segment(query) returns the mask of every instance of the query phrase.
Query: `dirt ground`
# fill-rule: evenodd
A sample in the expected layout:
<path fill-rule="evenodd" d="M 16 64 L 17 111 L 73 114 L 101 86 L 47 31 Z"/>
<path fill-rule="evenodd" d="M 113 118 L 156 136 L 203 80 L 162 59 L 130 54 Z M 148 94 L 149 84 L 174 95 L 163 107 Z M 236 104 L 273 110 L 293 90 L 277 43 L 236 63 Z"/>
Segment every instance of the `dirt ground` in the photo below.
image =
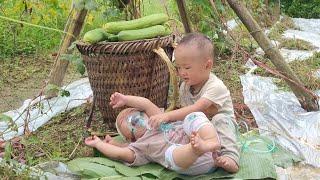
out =
<path fill-rule="evenodd" d="M 43 55 L 39 56 L 26 56 L 4 59 L 0 59 L 0 113 L 19 108 L 26 99 L 32 98 L 38 95 L 45 83 L 53 66 L 54 60 L 53 56 L 49 55 Z M 74 80 L 80 78 L 80 73 L 76 72 L 74 65 L 70 64 L 66 75 L 64 79 L 64 84 L 68 84 Z"/>

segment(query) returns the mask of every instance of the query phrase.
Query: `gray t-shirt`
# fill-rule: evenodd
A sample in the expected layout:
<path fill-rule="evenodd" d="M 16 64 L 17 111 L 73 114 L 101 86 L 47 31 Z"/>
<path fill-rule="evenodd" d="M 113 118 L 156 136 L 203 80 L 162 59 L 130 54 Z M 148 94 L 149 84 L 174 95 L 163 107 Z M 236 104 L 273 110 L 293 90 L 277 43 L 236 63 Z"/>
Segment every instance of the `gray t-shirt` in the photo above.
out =
<path fill-rule="evenodd" d="M 207 81 L 198 93 L 193 95 L 190 91 L 190 86 L 186 85 L 183 81 L 180 87 L 179 98 L 180 96 L 180 106 L 183 107 L 191 105 L 201 98 L 205 98 L 209 100 L 215 104 L 218 111 L 216 115 L 207 117 L 210 119 L 213 117 L 213 121 L 218 115 L 220 119 L 221 118 L 226 117 L 234 119 L 234 111 L 232 102 L 229 90 L 227 88 L 221 80 L 216 76 L 212 73 L 210 73 L 209 78 Z"/>
<path fill-rule="evenodd" d="M 190 87 L 183 82 L 180 87 L 180 95 L 179 93 L 180 101 L 180 106 L 183 107 L 191 105 L 201 98 L 205 98 L 209 100 L 214 103 L 218 111 L 211 113 L 212 108 L 210 107 L 204 111 L 204 112 L 211 121 L 215 127 L 218 133 L 221 143 L 221 155 L 229 156 L 231 158 L 238 164 L 239 164 L 240 151 L 237 145 L 237 137 L 236 132 L 237 127 L 235 119 L 233 106 L 231 97 L 229 91 L 222 81 L 211 72 L 209 78 L 207 81 L 198 93 L 193 95 L 190 91 Z"/>

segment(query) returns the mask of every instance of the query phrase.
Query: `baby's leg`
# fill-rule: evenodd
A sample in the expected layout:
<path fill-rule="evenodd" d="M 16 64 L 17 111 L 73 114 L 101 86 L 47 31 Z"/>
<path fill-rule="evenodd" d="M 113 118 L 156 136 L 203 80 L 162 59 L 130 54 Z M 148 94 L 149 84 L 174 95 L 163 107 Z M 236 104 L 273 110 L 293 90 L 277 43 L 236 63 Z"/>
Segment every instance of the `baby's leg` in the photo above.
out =
<path fill-rule="evenodd" d="M 196 153 L 200 155 L 201 155 L 206 152 L 215 152 L 219 150 L 220 150 L 220 144 L 215 128 L 211 125 L 205 125 L 202 127 L 197 131 L 192 132 L 190 139 L 191 146 Z"/>
<path fill-rule="evenodd" d="M 179 146 L 174 149 L 172 153 L 173 160 L 176 166 L 177 166 L 182 169 L 186 169 L 190 167 L 201 155 L 197 154 L 193 149 L 191 145 L 191 143 L 188 144 Z"/>
<path fill-rule="evenodd" d="M 166 167 L 179 173 L 180 174 L 191 175 L 195 175 L 204 174 L 213 171 L 214 160 L 212 158 L 212 154 L 208 152 L 200 156 L 199 156 L 193 152 L 192 148 L 190 143 L 186 145 L 173 145 L 168 148 L 165 153 L 165 157 Z"/>
<path fill-rule="evenodd" d="M 185 132 L 190 136 L 190 141 L 193 148 L 196 153 L 201 155 L 202 154 L 206 152 L 214 152 L 218 150 L 220 150 L 220 144 L 217 132 L 213 125 L 212 124 L 205 115 L 204 113 L 200 112 L 194 112 L 185 117 L 184 124 L 183 124 Z"/>
<path fill-rule="evenodd" d="M 189 144 L 177 147 L 173 152 L 173 158 L 175 163 L 182 168 L 185 169 L 192 165 L 200 156 L 207 152 L 214 152 L 220 149 L 220 143 L 215 129 L 211 123 L 206 117 L 203 113 L 197 112 L 196 113 L 192 113 L 188 115 L 185 119 L 183 124 L 186 134 L 190 136 L 190 142 Z"/>

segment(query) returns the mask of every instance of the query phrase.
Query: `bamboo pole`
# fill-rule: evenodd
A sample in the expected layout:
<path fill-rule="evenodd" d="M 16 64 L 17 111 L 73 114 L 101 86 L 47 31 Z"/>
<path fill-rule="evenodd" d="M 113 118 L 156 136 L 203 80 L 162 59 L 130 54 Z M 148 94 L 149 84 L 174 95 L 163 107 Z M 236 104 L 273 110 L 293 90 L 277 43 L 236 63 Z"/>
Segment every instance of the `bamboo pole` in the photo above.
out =
<path fill-rule="evenodd" d="M 178 6 L 180 16 L 186 33 L 190 33 L 193 32 L 190 21 L 187 14 L 186 5 L 185 0 L 176 0 L 176 2 Z"/>

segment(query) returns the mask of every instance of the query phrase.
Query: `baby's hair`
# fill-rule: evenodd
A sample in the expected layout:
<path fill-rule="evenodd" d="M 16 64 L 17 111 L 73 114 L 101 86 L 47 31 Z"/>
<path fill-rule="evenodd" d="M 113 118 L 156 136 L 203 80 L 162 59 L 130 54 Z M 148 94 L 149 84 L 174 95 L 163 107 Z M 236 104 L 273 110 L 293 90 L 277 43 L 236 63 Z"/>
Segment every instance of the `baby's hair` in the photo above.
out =
<path fill-rule="evenodd" d="M 191 46 L 195 47 L 204 54 L 210 58 L 214 59 L 214 46 L 210 38 L 200 33 L 190 33 L 188 34 L 187 34 L 182 38 L 178 44 L 178 46 Z"/>

